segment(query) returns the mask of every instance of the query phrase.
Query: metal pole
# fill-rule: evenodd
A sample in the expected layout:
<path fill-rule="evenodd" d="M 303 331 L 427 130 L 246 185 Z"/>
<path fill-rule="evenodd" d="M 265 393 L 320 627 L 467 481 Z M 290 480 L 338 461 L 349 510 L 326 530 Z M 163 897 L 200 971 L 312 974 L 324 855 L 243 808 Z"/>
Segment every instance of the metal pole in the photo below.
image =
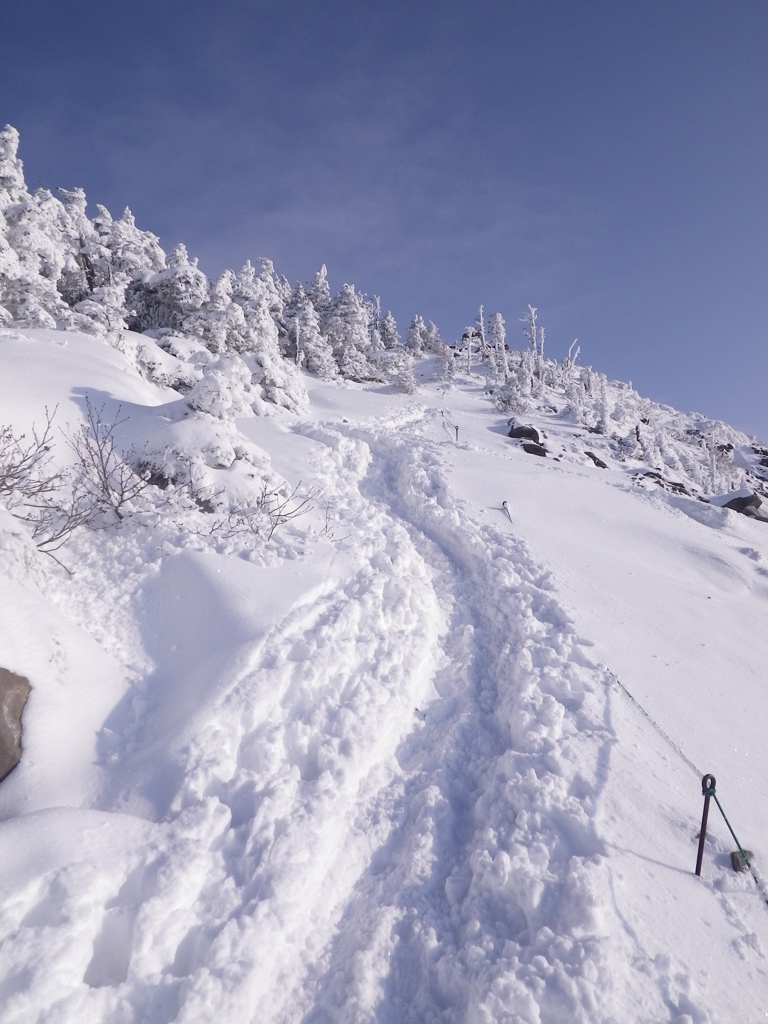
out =
<path fill-rule="evenodd" d="M 716 780 L 713 774 L 706 774 L 702 779 L 702 794 L 704 797 L 704 804 L 700 834 L 695 875 L 700 877 L 705 842 L 709 805 L 711 796 L 714 795 L 716 787 Z"/>

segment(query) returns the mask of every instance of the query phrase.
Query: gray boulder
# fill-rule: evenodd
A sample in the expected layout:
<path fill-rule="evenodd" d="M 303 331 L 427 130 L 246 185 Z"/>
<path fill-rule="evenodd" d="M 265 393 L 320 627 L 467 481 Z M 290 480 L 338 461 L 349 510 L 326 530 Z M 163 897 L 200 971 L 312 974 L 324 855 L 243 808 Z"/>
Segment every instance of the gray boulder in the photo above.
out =
<path fill-rule="evenodd" d="M 538 445 L 542 442 L 539 433 L 534 427 L 527 425 L 521 425 L 519 426 L 511 426 L 508 435 L 510 438 L 527 440 L 533 442 Z"/>
<path fill-rule="evenodd" d="M 751 850 L 744 850 L 747 860 L 745 860 L 740 851 L 735 851 L 731 852 L 731 861 L 732 867 L 735 872 L 742 872 L 748 870 L 749 866 L 752 862 L 754 855 Z"/>
<path fill-rule="evenodd" d="M 522 443 L 522 447 L 525 452 L 542 457 L 547 457 L 547 450 L 541 445 L 536 443 L 523 441 Z"/>
<path fill-rule="evenodd" d="M 585 451 L 585 455 L 589 457 L 595 465 L 599 468 L 607 469 L 608 468 L 607 464 L 594 453 L 591 451 Z"/>
<path fill-rule="evenodd" d="M 733 510 L 744 515 L 764 521 L 766 521 L 766 517 L 760 510 L 762 503 L 761 497 L 753 493 L 745 496 L 737 496 L 724 503 L 722 507 Z"/>
<path fill-rule="evenodd" d="M 0 667 L 0 782 L 12 771 L 21 759 L 22 716 L 31 688 L 28 680 Z"/>

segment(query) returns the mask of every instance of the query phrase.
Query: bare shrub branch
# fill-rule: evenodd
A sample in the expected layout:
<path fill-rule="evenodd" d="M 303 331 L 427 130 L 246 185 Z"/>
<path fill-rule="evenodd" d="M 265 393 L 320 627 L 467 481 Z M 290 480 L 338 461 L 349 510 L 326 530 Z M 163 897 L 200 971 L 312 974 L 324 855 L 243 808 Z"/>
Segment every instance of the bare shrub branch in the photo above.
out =
<path fill-rule="evenodd" d="M 269 491 L 264 484 L 261 496 L 262 507 L 268 520 L 268 540 L 278 527 L 310 511 L 311 507 L 310 502 L 315 494 L 311 491 L 301 500 L 297 495 L 301 482 L 300 481 L 287 497 L 282 495 L 277 490 Z"/>
<path fill-rule="evenodd" d="M 56 408 L 51 412 L 45 407 L 46 424 L 41 434 L 33 424 L 30 440 L 25 433 L 17 436 L 10 425 L 0 426 L 0 494 L 9 498 L 9 505 L 24 499 L 53 491 L 61 479 L 60 474 L 52 472 L 47 468 L 51 458 L 52 440 L 52 426 Z"/>
<path fill-rule="evenodd" d="M 111 422 L 104 417 L 104 406 L 96 409 L 86 395 L 86 419 L 78 430 L 61 432 L 76 459 L 72 469 L 58 470 L 53 467 L 53 422 L 56 411 L 46 410 L 44 428 L 33 427 L 30 436 L 15 433 L 11 426 L 0 426 L 0 499 L 10 513 L 29 526 L 34 544 L 68 570 L 54 555 L 80 526 L 115 526 L 148 505 L 137 501 L 149 487 L 158 491 L 151 503 L 157 512 L 183 513 L 183 520 L 177 524 L 182 531 L 213 538 L 230 539 L 243 536 L 271 538 L 277 528 L 309 510 L 314 493 L 299 497 L 299 484 L 289 494 L 264 482 L 255 498 L 240 500 L 227 509 L 222 507 L 227 495 L 195 479 L 194 467 L 190 461 L 187 483 L 178 487 L 146 458 L 146 449 L 139 453 L 132 446 L 126 454 L 118 447 L 114 432 L 126 420 L 120 418 L 120 406 Z M 200 513 L 207 522 L 201 525 Z"/>
<path fill-rule="evenodd" d="M 68 475 L 51 467 L 53 443 L 52 431 L 56 409 L 51 412 L 45 407 L 46 423 L 41 432 L 33 425 L 30 438 L 23 434 L 17 436 L 9 425 L 0 426 L 0 496 L 5 497 L 5 506 L 12 515 L 30 527 L 32 539 L 36 546 L 69 572 L 54 554 L 66 541 L 73 532 L 88 521 L 91 513 L 87 506 L 76 492 Z"/>
<path fill-rule="evenodd" d="M 215 510 L 214 501 L 221 493 L 208 493 L 195 489 L 192 483 L 187 484 L 188 492 L 198 509 L 211 515 L 212 519 L 203 526 L 191 528 L 191 532 L 201 536 L 217 537 L 224 540 L 246 535 L 254 537 L 265 536 L 268 541 L 278 527 L 309 511 L 313 491 L 302 498 L 298 494 L 300 483 L 286 496 L 280 489 L 270 489 L 264 481 L 260 494 L 253 500 L 242 499 L 226 510 Z"/>
<path fill-rule="evenodd" d="M 130 510 L 130 506 L 140 494 L 152 485 L 152 474 L 149 468 L 143 474 L 132 467 L 139 464 L 142 460 L 133 447 L 125 454 L 117 446 L 114 434 L 117 427 L 126 421 L 126 417 L 120 419 L 120 405 L 110 423 L 104 417 L 104 405 L 96 411 L 86 395 L 86 421 L 75 434 L 65 434 L 67 443 L 75 454 L 77 461 L 77 478 L 75 486 L 82 504 L 90 507 L 92 512 L 111 513 L 120 521 Z"/>

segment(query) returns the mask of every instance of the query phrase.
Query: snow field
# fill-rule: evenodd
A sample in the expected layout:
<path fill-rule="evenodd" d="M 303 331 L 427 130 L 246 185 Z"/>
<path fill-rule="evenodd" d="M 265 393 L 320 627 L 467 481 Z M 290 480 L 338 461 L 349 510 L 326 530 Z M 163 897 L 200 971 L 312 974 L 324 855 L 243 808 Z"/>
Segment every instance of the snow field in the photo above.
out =
<path fill-rule="evenodd" d="M 766 832 L 763 767 L 762 682 L 766 654 L 764 564 L 768 546 L 764 526 L 729 512 L 701 518 L 691 513 L 716 511 L 691 500 L 647 493 L 627 485 L 627 469 L 609 475 L 564 454 L 561 467 L 509 450 L 486 415 L 477 415 L 477 398 L 467 390 L 451 393 L 452 419 L 461 419 L 464 443 L 457 446 L 446 468 L 449 481 L 472 500 L 470 515 L 483 521 L 500 514 L 500 496 L 506 498 L 515 524 L 536 551 L 545 554 L 556 590 L 577 615 L 591 659 L 605 661 L 685 751 L 707 769 L 717 764 L 720 795 L 743 840 L 748 828 L 754 850 Z M 621 969 L 630 964 L 635 986 L 644 976 L 649 983 L 642 999 L 632 998 L 633 1019 L 729 1020 L 735 1005 L 755 1019 L 762 1019 L 765 984 L 765 906 L 751 878 L 731 874 L 729 852 L 734 844 L 716 810 L 710 817 L 704 880 L 722 894 L 718 913 L 713 913 L 711 898 L 692 874 L 701 809 L 700 777 L 611 681 L 607 714 L 618 738 L 611 748 L 596 820 L 607 847 L 610 889 L 600 902 L 615 909 L 613 929 L 629 944 L 615 959 Z M 555 417 L 540 413 L 536 423 L 552 433 L 551 447 L 568 453 L 576 446 Z M 625 1019 L 621 996 L 617 996 L 616 1019 Z"/>
<path fill-rule="evenodd" d="M 764 1017 L 766 916 L 751 879 L 725 869 L 730 842 L 712 810 L 703 879 L 692 876 L 700 803 L 698 778 L 614 682 L 614 670 L 668 732 L 699 762 L 725 764 L 724 788 L 759 855 L 764 824 L 759 800 L 749 814 L 750 773 L 735 779 L 722 740 L 735 729 L 760 774 L 760 719 L 746 710 L 759 702 L 766 528 L 719 510 L 709 526 L 671 502 L 629 489 L 621 472 L 580 464 L 574 430 L 558 435 L 575 453 L 561 463 L 534 459 L 509 444 L 477 386 L 425 390 L 418 396 L 318 385 L 308 414 L 239 421 L 254 460 L 313 491 L 314 511 L 250 550 L 183 534 L 178 522 L 141 520 L 114 531 L 80 534 L 71 544 L 74 579 L 40 563 L 16 526 L 1 520 L 3 659 L 34 682 L 22 763 L 0 791 L 0 999 L 4 1022 L 113 1021 L 119 1024 L 214 1021 L 335 1022 L 711 1022 Z M 168 401 L 126 366 L 115 380 L 91 376 L 110 399 L 131 403 L 132 422 L 159 423 Z M 83 384 L 53 367 L 49 393 L 66 408 Z M 743 685 L 718 699 L 718 676 L 733 657 Z M 713 715 L 696 716 L 696 698 L 713 703 Z M 240 444 L 230 424 L 220 435 Z M 697 636 L 713 646 L 700 656 Z"/>

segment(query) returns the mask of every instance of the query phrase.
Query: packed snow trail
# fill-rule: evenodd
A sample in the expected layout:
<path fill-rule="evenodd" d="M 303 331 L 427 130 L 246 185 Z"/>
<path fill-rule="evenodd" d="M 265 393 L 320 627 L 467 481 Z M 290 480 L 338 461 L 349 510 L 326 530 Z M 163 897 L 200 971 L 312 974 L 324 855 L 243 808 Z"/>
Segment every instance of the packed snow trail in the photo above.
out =
<path fill-rule="evenodd" d="M 574 1020 L 595 1018 L 594 986 L 569 977 L 575 951 L 554 950 L 551 923 L 559 929 L 564 919 L 581 930 L 594 926 L 594 893 L 581 881 L 582 865 L 602 852 L 588 812 L 599 788 L 600 767 L 612 738 L 603 721 L 602 674 L 583 669 L 572 627 L 550 594 L 550 582 L 506 529 L 478 529 L 443 482 L 438 456 L 418 426 L 375 424 L 370 431 L 358 431 L 372 451 L 371 467 L 361 490 L 407 526 L 415 546 L 432 569 L 435 590 L 445 608 L 450 627 L 443 641 L 444 661 L 434 680 L 437 696 L 427 711 L 423 733 L 406 739 L 397 755 L 405 778 L 389 849 L 379 852 L 376 872 L 362 877 L 346 937 L 335 939 L 337 968 L 332 963 L 321 988 L 328 1018 L 317 1008 L 307 1019 L 366 1019 L 347 996 L 361 951 L 360 930 L 373 931 L 368 964 L 378 956 L 384 989 L 376 1020 L 537 1019 L 536 999 L 517 967 L 517 958 L 545 954 L 553 972 L 563 974 L 563 991 L 550 986 L 540 1012 L 561 1013 Z M 580 732 L 580 749 L 572 742 Z"/>
<path fill-rule="evenodd" d="M 642 917 L 666 914 L 670 890 L 627 904 L 624 878 L 644 844 L 648 807 L 668 783 L 670 752 L 647 722 L 622 703 L 608 671 L 590 661 L 588 644 L 558 600 L 551 574 L 536 561 L 499 504 L 484 515 L 449 483 L 456 442 L 441 429 L 439 412 L 415 401 L 399 401 L 386 414 L 355 422 L 295 422 L 287 456 L 311 468 L 317 506 L 331 510 L 331 526 L 311 540 L 297 530 L 283 541 L 284 562 L 265 566 L 142 539 L 141 530 L 97 537 L 68 593 L 80 595 L 69 610 L 123 665 L 134 684 L 108 717 L 100 735 L 101 792 L 80 809 L 43 810 L 4 824 L 4 847 L 55 836 L 52 853 L 27 865 L 6 855 L 11 880 L 0 905 L 3 1020 L 17 1022 L 240 1022 L 515 1022 L 519 1024 L 636 1021 L 712 1022 L 704 975 L 685 953 L 650 945 Z M 714 893 L 680 871 L 673 881 L 688 903 L 726 916 L 733 935 L 729 962 L 744 962 L 741 976 L 765 981 L 765 958 L 758 938 L 726 888 Z M 650 832 L 668 844 L 656 857 L 674 863 L 668 848 L 691 830 L 673 793 L 654 810 Z M 650 895 L 662 877 L 650 856 L 645 884 Z M 689 925 L 683 912 L 674 923 L 681 935 Z"/>

